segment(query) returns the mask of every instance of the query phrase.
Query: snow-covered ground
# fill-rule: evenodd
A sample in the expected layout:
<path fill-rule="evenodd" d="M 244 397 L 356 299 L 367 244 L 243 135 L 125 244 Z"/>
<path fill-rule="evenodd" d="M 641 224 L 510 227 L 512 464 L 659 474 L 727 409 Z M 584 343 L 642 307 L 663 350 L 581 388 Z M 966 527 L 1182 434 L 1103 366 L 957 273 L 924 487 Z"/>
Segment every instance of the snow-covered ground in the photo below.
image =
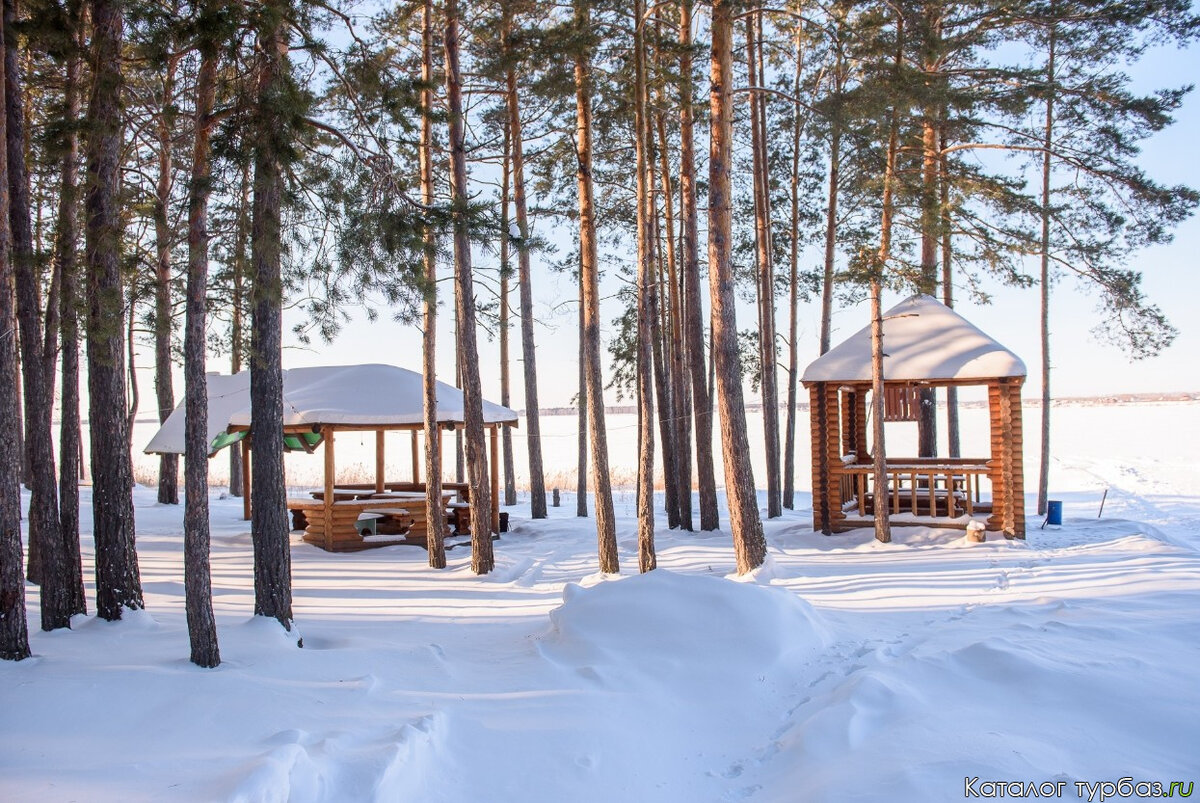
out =
<path fill-rule="evenodd" d="M 136 491 L 138 547 L 147 608 L 116 624 L 79 616 L 71 631 L 39 632 L 36 587 L 27 587 L 34 659 L 0 665 L 0 801 L 264 800 L 505 801 L 937 801 L 1022 792 L 1059 790 L 1061 800 L 1114 799 L 1147 783 L 1200 782 L 1200 464 L 1194 452 L 1200 403 L 1124 407 L 1057 412 L 1053 496 L 1065 501 L 1066 521 L 1060 530 L 1032 528 L 1027 542 L 967 543 L 960 532 L 898 527 L 892 545 L 877 544 L 865 530 L 828 538 L 812 533 L 808 494 L 800 494 L 796 511 L 765 524 L 769 562 L 752 577 L 735 580 L 729 534 L 657 530 L 659 571 L 639 577 L 631 496 L 618 497 L 622 576 L 596 575 L 594 521 L 576 519 L 571 497 L 545 521 L 529 521 L 527 507 L 510 508 L 513 529 L 496 543 L 497 570 L 484 578 L 471 575 L 466 547 L 451 549 L 447 571 L 428 570 L 424 551 L 404 545 L 336 556 L 293 541 L 295 613 L 303 650 L 274 623 L 254 620 L 250 537 L 237 500 L 213 497 L 214 593 L 223 664 L 213 671 L 189 664 L 182 586 L 181 509 L 156 505 L 152 488 Z M 86 572 L 91 577 L 91 538 L 84 537 Z"/>

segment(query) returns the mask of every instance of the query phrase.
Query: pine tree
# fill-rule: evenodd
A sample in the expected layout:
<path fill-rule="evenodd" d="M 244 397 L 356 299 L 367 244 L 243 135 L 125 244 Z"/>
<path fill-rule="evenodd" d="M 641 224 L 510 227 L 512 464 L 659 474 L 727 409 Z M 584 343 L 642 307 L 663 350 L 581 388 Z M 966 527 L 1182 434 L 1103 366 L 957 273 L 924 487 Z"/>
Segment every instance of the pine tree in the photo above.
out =
<path fill-rule="evenodd" d="M 652 256 L 651 247 L 653 207 L 650 183 L 653 167 L 650 153 L 652 136 L 647 113 L 646 72 L 643 28 L 644 6 L 642 0 L 633 0 L 633 15 L 634 109 L 634 133 L 636 157 L 637 247 L 637 393 L 639 417 L 638 497 L 637 503 L 639 570 L 645 573 L 656 567 L 654 540 L 654 388 L 652 382 L 652 322 L 655 312 L 653 307 Z"/>
<path fill-rule="evenodd" d="M 196 86 L 194 141 L 188 203 L 188 261 L 185 324 L 185 505 L 184 528 L 185 601 L 192 662 L 203 667 L 215 667 L 221 662 L 212 605 L 208 490 L 208 407 L 206 369 L 206 314 L 209 240 L 208 227 L 208 205 L 211 188 L 211 136 L 213 128 L 220 41 L 220 36 L 227 23 L 217 2 L 207 2 L 198 9 L 197 24 L 200 63 Z"/>
<path fill-rule="evenodd" d="M 577 43 L 574 59 L 577 122 L 576 131 L 578 202 L 579 206 L 581 287 L 583 295 L 583 334 L 582 343 L 591 454 L 591 473 L 595 500 L 600 572 L 618 574 L 619 568 L 609 466 L 600 357 L 599 328 L 599 271 L 593 178 L 592 137 L 592 85 L 589 45 Z M 586 0 L 573 0 L 575 33 L 582 37 L 589 34 L 589 12 Z"/>
<path fill-rule="evenodd" d="M 25 160 L 26 138 L 23 85 L 17 36 L 15 0 L 4 2 L 5 30 L 5 99 L 7 121 L 6 134 L 9 193 L 9 216 L 17 311 L 20 327 L 20 348 L 25 410 L 25 445 L 31 476 L 30 525 L 31 557 L 37 550 L 40 566 L 31 559 L 31 579 L 42 585 L 40 600 L 42 630 L 69 627 L 72 611 L 71 575 L 59 517 L 52 429 L 53 371 L 48 369 L 47 349 L 54 350 L 54 338 L 46 339 L 39 299 L 39 279 L 35 269 L 30 210 L 29 184 Z M 55 316 L 57 300 L 51 298 L 47 306 Z"/>
<path fill-rule="evenodd" d="M 526 437 L 528 453 L 531 517 L 535 519 L 547 517 L 546 494 L 542 453 L 534 329 L 530 250 L 531 234 L 526 193 L 524 142 L 516 64 L 511 52 L 512 12 L 510 3 L 505 3 L 504 48 L 508 56 L 505 83 L 509 133 L 511 139 L 513 195 L 515 221 L 519 237 L 515 240 L 518 262 L 518 281 L 526 420 Z"/>
<path fill-rule="evenodd" d="M 457 0 L 447 0 L 445 11 L 445 75 L 448 111 L 452 204 L 454 215 L 455 294 L 458 323 L 458 363 L 461 371 L 464 397 L 464 429 L 465 453 L 471 488 L 472 570 L 478 574 L 488 573 L 495 567 L 492 546 L 491 493 L 488 477 L 482 413 L 482 404 L 476 336 L 475 301 L 471 264 L 465 137 L 459 57 L 459 14 Z"/>
<path fill-rule="evenodd" d="M 696 459 L 701 531 L 711 531 L 719 527 L 714 464 L 712 453 L 712 384 L 707 378 L 700 291 L 698 208 L 698 190 L 696 178 L 694 135 L 695 122 L 694 115 L 692 41 L 691 37 L 693 0 L 681 0 L 680 9 L 680 175 L 683 286 L 685 318 L 684 325 L 690 372 L 696 444 Z"/>
<path fill-rule="evenodd" d="M 30 656 L 26 616 L 21 538 L 20 476 L 21 456 L 16 439 L 0 438 L 0 659 L 18 661 Z M 7 158 L 0 159 L 0 321 L 12 321 L 15 313 L 9 220 L 8 173 Z M 7 341 L 0 348 L 0 425 L 5 431 L 12 432 L 19 426 L 20 419 L 17 392 L 18 364 L 15 344 Z M 7 115 L 0 115 L 0 139 L 6 140 Z M 5 35 L 4 20 L 0 15 L 0 40 Z M 4 70 L 4 60 L 0 60 L 0 73 Z"/>
<path fill-rule="evenodd" d="M 1019 133 L 1012 145 L 1019 149 L 1039 145 L 1040 196 L 1037 203 L 1042 362 L 1042 418 L 1038 494 L 1038 514 L 1045 512 L 1049 481 L 1051 380 L 1050 349 L 1051 288 L 1057 272 L 1073 273 L 1083 285 L 1100 291 L 1102 320 L 1097 329 L 1135 358 L 1155 355 L 1173 341 L 1177 331 L 1140 290 L 1141 273 L 1123 267 L 1132 252 L 1146 245 L 1171 242 L 1174 227 L 1194 212 L 1200 196 L 1192 187 L 1161 185 L 1144 174 L 1134 162 L 1138 141 L 1168 125 L 1190 87 L 1137 96 L 1129 90 L 1129 77 L 1114 67 L 1117 60 L 1137 61 L 1149 43 L 1162 40 L 1186 43 L 1200 32 L 1200 18 L 1191 13 L 1190 3 L 1081 3 L 1068 0 L 1051 0 L 1031 6 L 1029 33 L 1032 41 L 1045 55 L 1045 69 L 1030 88 L 1043 97 L 1042 130 Z"/>
<path fill-rule="evenodd" d="M 92 88 L 85 121 L 87 131 L 86 252 L 85 261 L 88 283 L 87 349 L 90 441 L 93 483 L 93 518 L 95 543 L 97 614 L 105 620 L 119 620 L 125 608 L 140 609 L 144 606 L 135 546 L 135 523 L 132 496 L 133 482 L 126 411 L 124 338 L 120 323 L 124 306 L 120 259 L 121 244 L 120 171 L 122 136 L 121 98 L 123 82 L 120 53 L 123 36 L 124 4 L 119 0 L 91 0 L 92 36 Z"/>
<path fill-rule="evenodd" d="M 437 414 L 436 366 L 437 272 L 436 233 L 432 225 L 426 224 L 423 234 L 423 255 L 424 277 L 427 284 L 423 308 L 423 406 L 426 446 L 428 556 L 430 568 L 446 568 L 446 556 L 444 544 L 445 516 L 442 494 L 442 441 Z M 434 29 L 432 0 L 424 0 L 422 10 L 422 73 L 420 151 L 420 178 L 422 202 L 428 209 L 434 204 L 433 144 L 433 41 Z"/>
<path fill-rule="evenodd" d="M 712 18 L 711 97 L 709 180 L 709 269 L 712 310 L 712 344 L 715 366 L 716 403 L 720 414 L 727 497 L 738 573 L 747 573 L 763 563 L 767 551 L 758 510 L 747 434 L 740 361 L 738 350 L 732 267 L 731 169 L 732 165 L 732 93 L 734 78 L 732 63 L 733 11 L 729 0 L 714 0 Z"/>
<path fill-rule="evenodd" d="M 251 436 L 253 447 L 251 499 L 255 576 L 255 615 L 274 617 L 289 633 L 293 627 L 289 523 L 286 507 L 286 487 L 283 469 L 281 330 L 283 291 L 281 276 L 282 240 L 281 222 L 285 163 L 291 156 L 301 102 L 288 55 L 288 19 L 293 9 L 289 0 L 272 0 L 260 4 L 253 19 L 257 46 L 253 78 L 256 105 L 253 124 L 253 208 L 251 242 L 251 293 L 253 314 L 251 336 Z"/>

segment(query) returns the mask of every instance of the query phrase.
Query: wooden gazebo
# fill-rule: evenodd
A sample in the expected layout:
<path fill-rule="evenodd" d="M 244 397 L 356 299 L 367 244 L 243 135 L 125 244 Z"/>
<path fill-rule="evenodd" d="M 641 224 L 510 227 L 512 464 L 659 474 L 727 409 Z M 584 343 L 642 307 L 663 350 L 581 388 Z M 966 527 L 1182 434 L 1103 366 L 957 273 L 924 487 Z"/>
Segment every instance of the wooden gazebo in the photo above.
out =
<path fill-rule="evenodd" d="M 306 522 L 305 540 L 331 551 L 348 551 L 388 543 L 388 539 L 374 540 L 363 536 L 357 525 L 361 514 L 376 507 L 406 512 L 422 542 L 424 537 L 424 485 L 421 481 L 422 456 L 417 435 L 424 430 L 422 374 L 394 366 L 377 364 L 296 368 L 284 371 L 284 450 L 312 453 L 323 449 L 323 486 L 308 499 L 288 499 L 288 506 Z M 250 415 L 249 372 L 232 375 L 208 374 L 210 456 L 231 443 L 242 441 L 244 517 L 250 519 Z M 342 485 L 336 482 L 335 442 L 339 433 L 366 433 L 375 432 L 375 483 Z M 484 400 L 483 409 L 484 426 L 490 433 L 491 522 L 494 533 L 500 530 L 498 431 L 501 426 L 516 426 L 519 417 L 513 410 Z M 385 432 L 411 431 L 412 477 L 406 482 L 385 477 Z M 437 386 L 438 436 L 464 424 L 463 391 L 440 382 Z M 184 453 L 184 404 L 179 405 L 148 444 L 146 453 Z M 466 484 L 443 483 L 443 487 L 468 498 L 471 490 Z"/>
<path fill-rule="evenodd" d="M 1021 397 L 1026 368 L 1018 357 L 936 299 L 917 294 L 884 313 L 883 329 L 885 421 L 913 421 L 918 411 L 917 393 L 924 388 L 986 385 L 990 415 L 990 452 L 989 456 L 948 458 L 886 457 L 887 488 L 875 488 L 868 435 L 869 398 L 871 387 L 871 335 L 869 325 L 810 364 L 800 380 L 810 393 L 814 529 L 828 534 L 872 525 L 874 504 L 887 504 L 895 525 L 914 524 L 962 528 L 973 518 L 984 517 L 985 528 L 1019 538 L 1025 537 Z"/>

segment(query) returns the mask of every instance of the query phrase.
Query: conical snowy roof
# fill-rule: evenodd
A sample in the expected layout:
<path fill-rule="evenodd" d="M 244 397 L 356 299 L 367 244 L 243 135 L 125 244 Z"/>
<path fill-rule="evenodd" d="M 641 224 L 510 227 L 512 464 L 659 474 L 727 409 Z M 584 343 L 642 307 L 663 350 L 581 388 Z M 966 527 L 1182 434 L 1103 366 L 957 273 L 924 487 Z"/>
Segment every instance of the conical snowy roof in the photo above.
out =
<path fill-rule="evenodd" d="M 945 305 L 928 295 L 916 295 L 885 311 L 883 325 L 884 377 L 886 381 L 975 380 L 1026 376 L 1026 367 L 1020 358 Z M 869 324 L 810 364 L 802 375 L 802 382 L 866 382 L 871 380 L 871 332 Z"/>
<path fill-rule="evenodd" d="M 306 367 L 284 370 L 283 426 L 327 424 L 374 427 L 407 427 L 423 425 L 423 381 L 420 373 L 390 365 L 368 364 L 364 365 Z M 229 426 L 248 426 L 250 422 L 250 373 L 245 371 L 234 375 L 209 374 L 207 378 L 209 407 L 208 436 L 210 445 Z M 184 406 L 181 402 L 146 447 L 145 453 L 184 453 Z M 438 381 L 437 385 L 438 421 L 442 423 L 462 423 L 464 419 L 463 391 Z M 516 423 L 519 415 L 511 409 L 484 400 L 483 417 L 485 423 Z"/>

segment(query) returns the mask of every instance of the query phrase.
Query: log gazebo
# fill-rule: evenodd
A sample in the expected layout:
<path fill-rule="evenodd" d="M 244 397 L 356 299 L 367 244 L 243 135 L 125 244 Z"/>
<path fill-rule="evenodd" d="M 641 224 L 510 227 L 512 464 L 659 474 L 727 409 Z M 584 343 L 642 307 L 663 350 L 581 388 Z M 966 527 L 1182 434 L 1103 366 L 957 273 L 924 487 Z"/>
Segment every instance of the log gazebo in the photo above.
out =
<path fill-rule="evenodd" d="M 305 526 L 305 540 L 330 551 L 351 551 L 398 541 L 363 534 L 359 518 L 374 509 L 385 509 L 405 519 L 404 526 L 411 531 L 408 543 L 424 543 L 424 497 L 427 486 L 421 482 L 422 453 L 417 435 L 424 430 L 422 374 L 392 365 L 369 364 L 365 365 L 305 367 L 284 370 L 283 421 L 285 451 L 312 453 L 323 448 L 323 486 L 308 499 L 288 499 L 288 507 Z M 231 375 L 211 374 L 207 375 L 209 457 L 232 443 L 242 442 L 243 516 L 250 519 L 250 465 L 252 446 L 249 436 L 251 413 L 249 371 Z M 338 434 L 375 432 L 375 483 L 342 485 L 336 482 L 335 442 Z M 500 531 L 498 431 L 501 426 L 517 426 L 518 414 L 509 408 L 483 400 L 483 419 L 490 436 L 491 523 L 493 532 Z M 411 431 L 412 480 L 398 482 L 385 477 L 385 433 L 395 431 Z M 462 390 L 437 382 L 438 437 L 463 425 L 465 414 Z M 145 453 L 184 453 L 184 403 L 179 404 L 145 448 Z M 471 488 L 465 484 L 443 482 L 443 488 L 457 492 L 461 499 L 469 498 Z"/>
<path fill-rule="evenodd" d="M 873 525 L 874 504 L 886 504 L 895 524 L 964 528 L 971 519 L 986 514 L 985 527 L 1009 537 L 1025 538 L 1021 395 L 1027 368 L 1018 357 L 942 303 L 927 295 L 915 295 L 883 314 L 885 421 L 917 421 L 920 389 L 944 387 L 986 386 L 990 416 L 990 454 L 985 457 L 927 458 L 886 456 L 886 488 L 874 488 L 873 462 L 868 441 L 869 396 L 871 389 L 871 331 L 868 325 L 809 365 L 800 379 L 810 395 L 814 529 L 829 534 Z M 983 493 L 984 482 L 990 487 L 990 498 Z"/>

